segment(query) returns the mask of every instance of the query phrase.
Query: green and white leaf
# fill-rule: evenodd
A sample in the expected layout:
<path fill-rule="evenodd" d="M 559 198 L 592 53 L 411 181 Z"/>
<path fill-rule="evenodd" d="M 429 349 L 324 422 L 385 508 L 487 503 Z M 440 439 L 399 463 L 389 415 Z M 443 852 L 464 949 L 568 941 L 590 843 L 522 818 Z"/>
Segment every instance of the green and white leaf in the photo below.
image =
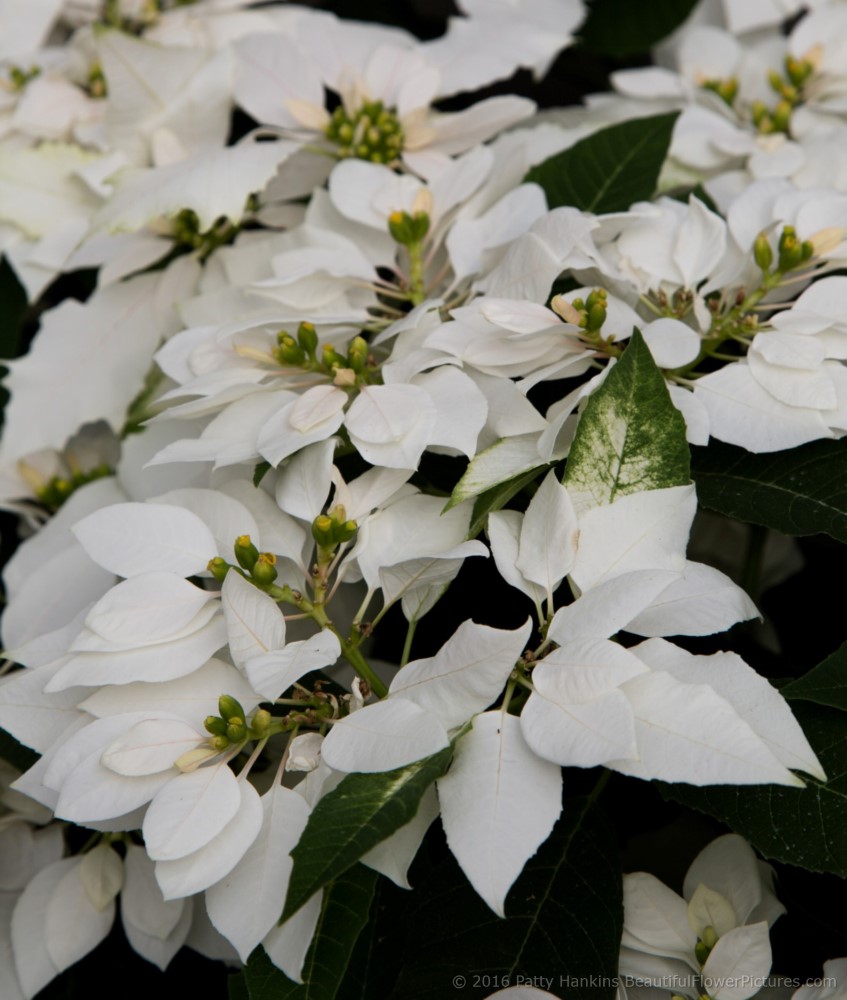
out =
<path fill-rule="evenodd" d="M 602 385 L 588 400 L 571 447 L 563 481 L 568 489 L 579 514 L 629 494 L 686 485 L 690 482 L 690 462 L 684 420 L 672 403 L 664 379 L 637 329 L 620 360 L 609 373 Z"/>

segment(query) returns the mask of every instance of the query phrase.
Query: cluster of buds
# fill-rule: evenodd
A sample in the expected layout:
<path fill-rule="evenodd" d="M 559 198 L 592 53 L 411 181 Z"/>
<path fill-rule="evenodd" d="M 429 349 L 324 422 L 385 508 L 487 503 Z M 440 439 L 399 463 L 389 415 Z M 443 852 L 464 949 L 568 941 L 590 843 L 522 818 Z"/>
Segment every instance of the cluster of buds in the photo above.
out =
<path fill-rule="evenodd" d="M 249 739 L 262 739 L 267 735 L 272 722 L 272 715 L 266 709 L 258 709 L 254 714 L 250 724 L 248 725 L 243 707 L 234 697 L 225 694 L 220 696 L 218 703 L 219 716 L 209 715 L 204 722 L 204 727 L 210 734 L 210 747 L 219 752 L 226 751 L 231 745 L 240 745 Z"/>
<path fill-rule="evenodd" d="M 737 77 L 729 77 L 727 78 L 714 78 L 704 81 L 701 85 L 703 89 L 713 92 L 725 102 L 730 108 L 734 107 L 735 100 L 738 94 L 739 84 Z"/>
<path fill-rule="evenodd" d="M 276 362 L 287 367 L 296 367 L 333 377 L 337 384 L 354 386 L 359 379 L 368 380 L 368 370 L 375 366 L 366 340 L 360 336 L 353 338 L 348 347 L 346 356 L 338 351 L 332 344 L 324 344 L 318 351 L 318 336 L 313 324 L 305 321 L 299 324 L 295 337 L 283 330 L 277 334 L 277 345 L 272 352 Z"/>
<path fill-rule="evenodd" d="M 233 546 L 234 554 L 242 575 L 250 579 L 262 589 L 274 583 L 278 574 L 276 567 L 276 556 L 269 552 L 260 552 L 251 539 L 249 535 L 242 535 L 237 538 Z M 228 572 L 236 567 L 219 557 L 215 557 L 209 561 L 207 568 L 218 581 L 223 582 Z"/>
<path fill-rule="evenodd" d="M 333 111 L 325 131 L 326 138 L 338 147 L 336 155 L 340 158 L 358 158 L 374 163 L 390 165 L 398 159 L 403 149 L 404 137 L 402 127 L 396 113 L 384 106 L 383 101 L 364 101 L 356 111 L 350 111 L 342 103 Z"/>
<path fill-rule="evenodd" d="M 779 100 L 775 107 L 770 110 L 763 101 L 755 101 L 751 108 L 752 121 L 759 132 L 766 134 L 779 132 L 788 133 L 792 112 L 802 99 L 802 88 L 814 72 L 814 62 L 809 59 L 798 59 L 788 56 L 784 64 L 784 76 L 773 69 L 768 75 L 768 81 L 771 88 L 778 96 Z"/>
<path fill-rule="evenodd" d="M 794 226 L 786 225 L 782 230 L 777 243 L 777 272 L 784 273 L 805 265 L 815 255 L 815 247 L 813 242 L 808 240 L 802 241 L 798 238 Z M 774 253 L 766 234 L 763 232 L 758 235 L 754 244 L 754 258 L 757 265 L 765 274 L 769 273 L 774 261 Z"/>
<path fill-rule="evenodd" d="M 324 554 L 331 556 L 340 544 L 350 541 L 356 533 L 358 526 L 356 520 L 348 520 L 345 508 L 342 504 L 338 504 L 325 514 L 317 516 L 312 524 L 312 535 L 320 551 Z"/>
<path fill-rule="evenodd" d="M 79 469 L 71 470 L 65 475 L 57 475 L 46 481 L 34 481 L 36 476 L 24 463 L 19 463 L 19 468 L 26 479 L 33 482 L 35 495 L 40 503 L 52 511 L 58 510 L 71 495 L 80 487 L 96 480 L 112 475 L 114 471 L 104 464 L 86 471 Z"/>
<path fill-rule="evenodd" d="M 607 291 L 602 288 L 597 288 L 591 291 L 586 299 L 576 298 L 570 303 L 561 295 L 554 296 L 550 303 L 550 308 L 566 322 L 579 327 L 593 335 L 599 334 L 607 318 Z"/>

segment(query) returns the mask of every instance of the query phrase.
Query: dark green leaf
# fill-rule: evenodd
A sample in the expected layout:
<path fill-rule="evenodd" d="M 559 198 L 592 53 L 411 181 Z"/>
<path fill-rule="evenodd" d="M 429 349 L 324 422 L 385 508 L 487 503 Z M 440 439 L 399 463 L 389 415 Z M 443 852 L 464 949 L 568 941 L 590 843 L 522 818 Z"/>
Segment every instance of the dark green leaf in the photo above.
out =
<path fill-rule="evenodd" d="M 665 796 L 718 818 L 747 839 L 766 857 L 818 872 L 828 872 L 847 878 L 847 716 L 839 711 L 810 704 L 796 703 L 791 707 L 829 777 L 826 784 L 803 775 L 808 784 L 802 789 L 773 785 L 757 786 L 715 786 L 702 788 L 681 784 L 659 786 Z"/>
<path fill-rule="evenodd" d="M 250 1000 L 250 995 L 248 990 L 245 976 L 243 972 L 230 975 L 227 981 L 228 995 L 228 1000 Z"/>
<path fill-rule="evenodd" d="M 685 485 L 690 482 L 689 454 L 683 418 L 671 401 L 664 379 L 641 336 L 636 329 L 623 355 L 600 387 L 589 399 L 579 423 L 570 451 L 563 481 L 572 493 L 581 498 L 582 507 L 612 503 L 618 497 L 642 491 Z"/>
<path fill-rule="evenodd" d="M 847 711 L 847 641 L 838 650 L 806 674 L 790 683 L 781 689 L 781 693 L 788 699 L 794 699 L 808 701 Z"/>
<path fill-rule="evenodd" d="M 583 46 L 598 54 L 620 58 L 647 53 L 651 47 L 669 35 L 686 20 L 697 3 L 697 0 L 653 0 L 647 5 L 634 3 L 630 0 L 591 0 L 588 16 L 579 30 L 580 41 Z"/>
<path fill-rule="evenodd" d="M 473 1000 L 489 997 L 500 985 L 537 982 L 539 976 L 551 977 L 554 994 L 574 1000 L 610 1000 L 614 996 L 622 922 L 621 873 L 614 834 L 605 818 L 585 799 L 565 800 L 563 815 L 550 837 L 528 864 L 506 899 L 507 919 L 498 918 L 478 897 L 453 861 L 447 863 L 423 886 L 409 916 L 408 946 L 393 1000 L 443 1000 L 454 995 Z"/>
<path fill-rule="evenodd" d="M 628 210 L 633 203 L 651 198 L 656 191 L 659 175 L 667 155 L 678 111 L 652 117 L 631 120 L 605 128 L 581 140 L 571 147 L 532 168 L 525 177 L 525 181 L 539 184 L 545 191 L 550 208 L 571 206 L 597 214 Z"/>
<path fill-rule="evenodd" d="M 824 532 L 847 543 L 847 441 L 821 440 L 783 452 L 756 454 L 719 442 L 712 442 L 707 448 L 693 449 L 692 469 L 701 505 L 738 519 L 767 526 L 789 535 L 806 535 Z"/>
<path fill-rule="evenodd" d="M 256 464 L 254 468 L 252 480 L 254 487 L 258 488 L 265 475 L 271 468 L 271 464 L 265 460 Z"/>
<path fill-rule="evenodd" d="M 22 772 L 27 770 L 34 765 L 39 758 L 39 754 L 18 742 L 11 734 L 0 728 L 0 758 L 6 761 Z"/>
<path fill-rule="evenodd" d="M 294 983 L 272 964 L 266 953 L 260 948 L 254 952 L 244 970 L 248 1000 L 334 1000 L 345 974 L 356 940 L 367 920 L 377 878 L 377 872 L 357 864 L 335 880 L 326 890 L 315 934 L 302 969 L 303 984 Z"/>
<path fill-rule="evenodd" d="M 410 821 L 415 815 L 424 792 L 434 781 L 445 773 L 454 750 L 449 746 L 437 754 L 401 768 L 386 772 L 349 774 L 327 795 L 322 798 L 312 812 L 300 841 L 292 853 L 294 862 L 282 919 L 296 912 L 313 894 L 352 866 L 368 851 Z"/>
<path fill-rule="evenodd" d="M 489 513 L 500 510 L 517 494 L 526 486 L 539 477 L 544 471 L 545 467 L 539 467 L 528 471 L 486 491 L 478 497 L 474 505 L 471 522 L 468 533 L 468 538 L 476 538 L 485 526 Z"/>

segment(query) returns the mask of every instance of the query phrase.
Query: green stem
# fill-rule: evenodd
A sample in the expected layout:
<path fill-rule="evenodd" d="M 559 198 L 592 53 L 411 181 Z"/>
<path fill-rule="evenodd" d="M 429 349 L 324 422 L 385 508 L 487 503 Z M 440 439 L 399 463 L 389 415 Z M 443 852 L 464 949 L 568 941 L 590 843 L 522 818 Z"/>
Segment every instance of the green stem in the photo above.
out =
<path fill-rule="evenodd" d="M 408 626 L 400 663 L 401 667 L 405 666 L 409 660 L 412 645 L 417 625 L 417 618 L 410 620 Z"/>
<path fill-rule="evenodd" d="M 424 273 L 423 246 L 421 242 L 409 244 L 408 251 L 410 263 L 409 280 L 409 298 L 414 305 L 418 305 L 424 301 L 426 296 Z"/>
<path fill-rule="evenodd" d="M 351 642 L 342 638 L 334 628 L 330 626 L 338 638 L 341 645 L 342 654 L 362 679 L 366 681 L 374 693 L 380 698 L 384 698 L 388 694 L 388 689 L 371 668 L 358 648 Z"/>

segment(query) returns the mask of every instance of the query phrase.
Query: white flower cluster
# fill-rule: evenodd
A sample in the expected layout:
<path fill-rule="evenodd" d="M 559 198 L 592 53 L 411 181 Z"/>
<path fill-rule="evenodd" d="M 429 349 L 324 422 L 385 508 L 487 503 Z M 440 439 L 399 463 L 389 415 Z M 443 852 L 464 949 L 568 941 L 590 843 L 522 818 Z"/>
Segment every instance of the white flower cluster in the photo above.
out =
<path fill-rule="evenodd" d="M 847 277 L 820 277 L 847 260 L 847 183 L 820 175 L 818 150 L 841 133 L 844 5 L 822 4 L 784 39 L 761 32 L 745 55 L 728 28 L 693 26 L 674 46 L 677 70 L 632 70 L 614 81 L 624 99 L 590 101 L 591 124 L 535 120 L 532 101 L 494 96 L 446 113 L 436 103 L 481 89 L 523 67 L 543 74 L 585 15 L 579 0 L 463 0 L 444 37 L 423 43 L 403 31 L 285 4 L 0 0 L 0 246 L 33 303 L 58 274 L 98 267 L 95 291 L 44 311 L 28 355 L 8 363 L 8 403 L 0 452 L 0 500 L 24 516 L 30 534 L 5 568 L 4 650 L 18 668 L 0 680 L 0 726 L 41 756 L 14 784 L 14 817 L 3 825 L 1 945 L 14 957 L 1 974 L 3 999 L 30 998 L 109 934 L 118 897 L 124 930 L 135 951 L 164 969 L 184 943 L 208 955 L 244 962 L 258 945 L 297 982 L 322 907 L 319 893 L 280 926 L 296 846 L 314 809 L 349 773 L 382 774 L 449 751 L 453 764 L 424 795 L 415 817 L 361 859 L 401 885 L 429 824 L 440 814 L 450 847 L 478 894 L 501 916 L 507 892 L 561 815 L 562 767 L 606 767 L 630 776 L 700 784 L 804 784 L 794 772 L 827 778 L 783 697 L 734 653 L 693 656 L 666 637 L 711 634 L 758 615 L 750 599 L 721 572 L 685 558 L 696 499 L 691 483 L 602 495 L 562 481 L 552 466 L 567 456 L 585 402 L 616 369 L 637 326 L 696 444 L 714 437 L 763 452 L 847 433 L 847 333 L 841 308 Z M 662 198 L 607 216 L 549 204 L 526 172 L 613 118 L 644 115 L 683 107 L 670 154 L 703 181 L 711 201 Z M 433 657 L 410 659 L 415 629 L 470 558 L 487 558 L 539 619 L 512 630 L 466 620 Z M 469 532 L 478 495 L 534 469 L 537 488 L 525 510 L 493 510 L 487 521 L 488 546 Z M 396 604 L 410 625 L 400 669 L 368 661 L 368 638 Z M 449 504 L 419 471 L 436 455 L 468 466 Z M 84 853 L 67 857 L 53 816 L 93 832 Z M 578 380 L 542 413 L 529 390 L 564 379 Z M 779 106 L 757 107 L 768 66 L 779 76 Z M 229 143 L 233 112 L 256 125 Z M 643 640 L 628 648 L 613 639 L 622 629 Z M 563 274 L 573 290 L 549 297 Z"/>

